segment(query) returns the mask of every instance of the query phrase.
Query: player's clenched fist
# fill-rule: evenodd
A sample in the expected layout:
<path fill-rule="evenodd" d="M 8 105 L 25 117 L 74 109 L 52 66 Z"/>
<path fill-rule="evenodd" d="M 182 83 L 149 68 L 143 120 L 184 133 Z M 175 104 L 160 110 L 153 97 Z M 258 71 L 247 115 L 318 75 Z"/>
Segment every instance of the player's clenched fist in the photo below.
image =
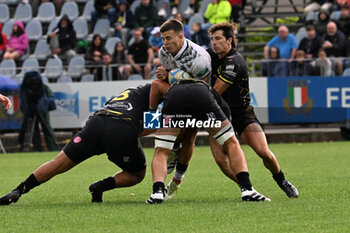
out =
<path fill-rule="evenodd" d="M 0 94 L 0 104 L 6 108 L 4 109 L 9 109 L 12 105 L 12 104 L 8 97 L 4 96 Z"/>

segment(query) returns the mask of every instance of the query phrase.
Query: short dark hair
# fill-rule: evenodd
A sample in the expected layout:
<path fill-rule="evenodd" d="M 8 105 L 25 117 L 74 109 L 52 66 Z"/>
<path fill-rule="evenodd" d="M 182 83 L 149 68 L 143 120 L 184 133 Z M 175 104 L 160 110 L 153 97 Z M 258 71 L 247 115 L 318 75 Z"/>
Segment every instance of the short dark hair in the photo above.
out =
<path fill-rule="evenodd" d="M 235 49 L 236 48 L 235 43 L 236 37 L 235 33 L 236 25 L 235 23 L 230 23 L 224 22 L 222 23 L 216 24 L 210 27 L 208 31 L 210 35 L 211 34 L 212 34 L 219 30 L 221 30 L 223 31 L 223 35 L 227 40 L 230 38 L 232 38 L 232 45 Z"/>
<path fill-rule="evenodd" d="M 174 32 L 179 33 L 184 33 L 184 29 L 183 25 L 179 20 L 175 19 L 171 19 L 163 23 L 160 27 L 160 32 L 163 33 L 170 30 L 174 30 Z"/>
<path fill-rule="evenodd" d="M 313 25 L 309 25 L 307 26 L 306 27 L 306 31 L 310 31 L 315 30 L 315 29 Z"/>

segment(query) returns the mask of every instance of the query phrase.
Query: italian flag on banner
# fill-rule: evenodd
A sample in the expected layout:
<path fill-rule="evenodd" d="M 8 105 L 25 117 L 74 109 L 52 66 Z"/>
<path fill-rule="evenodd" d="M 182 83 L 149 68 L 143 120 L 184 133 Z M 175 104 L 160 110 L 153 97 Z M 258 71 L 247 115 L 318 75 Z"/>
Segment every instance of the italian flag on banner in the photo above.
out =
<path fill-rule="evenodd" d="M 307 100 L 307 87 L 289 87 L 288 90 L 288 95 L 289 103 L 295 107 L 298 108 L 302 107 L 306 102 Z"/>

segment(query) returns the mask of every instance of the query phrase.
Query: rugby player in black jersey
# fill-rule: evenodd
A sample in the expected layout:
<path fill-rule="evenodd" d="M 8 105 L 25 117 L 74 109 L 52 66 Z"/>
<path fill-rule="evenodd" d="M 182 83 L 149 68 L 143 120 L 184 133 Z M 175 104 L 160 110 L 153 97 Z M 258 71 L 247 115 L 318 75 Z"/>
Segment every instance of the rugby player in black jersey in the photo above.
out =
<path fill-rule="evenodd" d="M 262 159 L 265 166 L 272 174 L 274 179 L 287 196 L 291 198 L 295 198 L 299 195 L 298 191 L 285 177 L 273 152 L 269 149 L 266 138 L 254 111 L 253 106 L 250 106 L 249 75 L 246 63 L 240 54 L 235 48 L 234 43 L 234 24 L 226 23 L 221 23 L 212 26 L 209 30 L 212 48 L 208 50 L 212 60 L 212 74 L 210 82 L 211 86 L 220 94 L 230 107 L 232 119 L 232 124 L 235 130 L 241 138 L 243 142 L 249 145 L 259 156 Z"/>
<path fill-rule="evenodd" d="M 163 45 L 159 53 L 162 66 L 157 69 L 157 78 L 162 79 L 167 79 L 169 69 L 180 68 L 189 73 L 194 78 L 191 80 L 184 80 L 172 85 L 166 93 L 164 97 L 164 101 L 163 114 L 172 115 L 191 115 L 195 119 L 200 120 L 207 119 L 209 115 L 221 122 L 220 127 L 204 127 L 213 139 L 214 137 L 223 152 L 216 157 L 223 156 L 229 159 L 229 166 L 225 167 L 231 170 L 230 172 L 240 185 L 242 193 L 242 200 L 247 201 L 271 201 L 253 189 L 249 178 L 249 174 L 244 155 L 235 136 L 230 123 L 218 105 L 210 88 L 210 87 L 202 81 L 210 77 L 210 58 L 208 53 L 202 48 L 184 38 L 183 33 L 183 24 L 175 19 L 165 22 L 160 29 L 163 41 Z M 166 191 L 164 184 L 167 172 L 167 160 L 180 130 L 173 127 L 157 130 L 155 142 L 155 152 L 152 164 L 153 186 L 153 192 L 150 197 L 146 202 L 148 204 L 155 204 L 162 203 L 165 197 Z M 184 168 L 180 173 L 180 178 L 182 178 L 188 163 L 180 166 Z M 185 154 L 189 162 L 191 150 L 190 153 Z M 156 105 L 152 105 L 150 109 L 154 109 Z M 174 184 L 175 189 L 177 185 L 172 182 L 168 185 Z M 188 138 L 194 140 L 194 136 Z M 152 85 L 152 90 L 154 85 L 155 81 Z M 162 83 L 158 86 L 162 87 Z M 151 99 L 150 103 L 154 103 Z M 178 162 L 177 171 L 179 166 Z"/>
<path fill-rule="evenodd" d="M 109 160 L 119 166 L 122 170 L 114 175 L 90 185 L 89 190 L 92 195 L 92 202 L 102 202 L 102 192 L 116 188 L 127 187 L 135 185 L 143 180 L 146 170 L 146 162 L 144 153 L 140 143 L 138 137 L 148 133 L 143 130 L 143 112 L 148 110 L 149 107 L 150 83 L 136 88 L 131 88 L 124 91 L 120 95 L 109 100 L 103 108 L 91 115 L 82 130 L 78 132 L 54 159 L 42 165 L 37 169 L 23 182 L 18 185 L 14 190 L 0 198 L 0 205 L 7 205 L 17 202 L 21 196 L 37 186 L 49 180 L 54 176 L 65 172 L 87 159 L 95 155 L 106 153 Z"/>

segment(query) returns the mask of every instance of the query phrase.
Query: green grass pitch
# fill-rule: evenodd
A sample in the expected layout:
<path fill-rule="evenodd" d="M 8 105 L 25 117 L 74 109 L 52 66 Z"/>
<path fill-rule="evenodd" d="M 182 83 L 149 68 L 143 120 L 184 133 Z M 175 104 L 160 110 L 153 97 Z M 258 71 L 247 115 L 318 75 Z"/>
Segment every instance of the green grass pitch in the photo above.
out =
<path fill-rule="evenodd" d="M 10 206 L 0 206 L 0 232 L 36 232 L 195 232 L 350 232 L 350 142 L 336 142 L 331 143 L 279 144 L 270 145 L 287 177 L 299 189 L 300 195 L 298 199 L 288 199 L 275 183 L 270 174 L 264 167 L 261 161 L 249 147 L 243 146 L 247 159 L 252 182 L 255 188 L 272 199 L 271 203 L 245 203 L 241 201 L 239 187 L 222 174 L 212 158 L 209 147 L 196 147 L 190 166 L 179 191 L 173 200 L 157 206 L 148 206 L 143 203 L 150 195 L 152 186 L 150 165 L 154 149 L 145 149 L 148 167 L 146 176 L 143 182 L 131 188 L 117 189 L 104 193 L 104 204 L 91 204 L 88 186 L 93 182 L 116 173 L 120 169 L 108 161 L 105 155 L 93 157 L 64 174 L 58 176 L 21 197 L 18 203 Z M 0 154 L 0 192 L 1 196 L 14 188 L 41 164 L 53 158 L 57 153 Z"/>

